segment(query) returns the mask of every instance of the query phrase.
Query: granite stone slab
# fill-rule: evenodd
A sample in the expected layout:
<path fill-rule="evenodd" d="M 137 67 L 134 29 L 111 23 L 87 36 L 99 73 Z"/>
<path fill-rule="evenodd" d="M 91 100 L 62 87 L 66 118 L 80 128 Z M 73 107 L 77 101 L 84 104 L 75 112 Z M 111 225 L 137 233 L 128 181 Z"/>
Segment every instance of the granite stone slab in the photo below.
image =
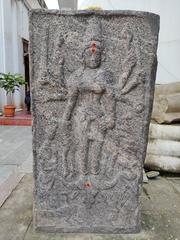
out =
<path fill-rule="evenodd" d="M 157 61 L 156 53 L 158 41 L 159 23 L 159 16 L 151 13 L 128 11 L 75 11 L 70 12 L 60 11 L 33 10 L 30 15 L 30 41 L 33 126 L 34 184 L 34 225 L 37 230 L 56 232 L 72 232 L 119 233 L 136 232 L 140 231 L 141 221 L 139 202 L 139 193 L 141 189 L 143 164 L 145 158 L 156 73 Z"/>

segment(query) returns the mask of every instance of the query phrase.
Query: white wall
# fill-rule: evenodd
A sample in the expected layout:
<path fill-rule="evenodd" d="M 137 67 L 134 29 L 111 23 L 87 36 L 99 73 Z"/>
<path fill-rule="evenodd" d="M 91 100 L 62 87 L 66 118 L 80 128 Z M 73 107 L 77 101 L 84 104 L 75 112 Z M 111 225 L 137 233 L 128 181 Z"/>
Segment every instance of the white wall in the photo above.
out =
<path fill-rule="evenodd" d="M 5 50 L 4 33 L 4 15 L 3 6 L 3 2 L 4 1 L 0 0 L 0 72 L 5 72 Z M 0 91 L 0 110 L 5 103 L 6 105 L 6 97 L 5 90 L 4 92 L 1 88 Z"/>
<path fill-rule="evenodd" d="M 9 72 L 14 73 L 19 73 L 24 76 L 24 67 L 23 48 L 23 44 L 22 39 L 29 40 L 29 20 L 28 13 L 30 9 L 35 8 L 41 8 L 37 0 L 0 0 L 0 71 L 5 73 Z M 20 91 L 16 91 L 14 95 L 14 103 L 18 109 L 20 108 L 24 102 L 25 92 L 24 87 L 21 87 Z M 2 109 L 4 105 L 8 103 L 5 91 L 0 88 L 0 109 Z"/>
<path fill-rule="evenodd" d="M 25 6 L 22 1 L 10 0 L 0 0 L 0 58 L 0 72 L 20 73 L 24 76 L 23 48 L 22 38 L 29 39 L 28 26 L 28 10 Z M 19 109 L 24 101 L 24 87 L 20 91 L 16 91 L 14 95 L 14 103 Z M 7 104 L 7 98 L 4 90 L 0 89 L 0 108 L 2 109 L 3 105 Z"/>
<path fill-rule="evenodd" d="M 180 81 L 180 0 L 79 0 L 78 4 L 78 8 L 81 9 L 85 8 L 91 5 L 98 5 L 105 9 L 110 9 L 132 10 L 147 11 L 156 13 L 160 15 L 160 34 L 158 52 L 158 60 L 159 62 L 156 83 L 164 83 L 175 82 Z"/>
<path fill-rule="evenodd" d="M 29 4 L 31 8 L 41 8 L 41 7 L 38 2 L 37 0 L 26 0 L 28 4 Z M 50 0 L 53 1 L 55 0 Z"/>

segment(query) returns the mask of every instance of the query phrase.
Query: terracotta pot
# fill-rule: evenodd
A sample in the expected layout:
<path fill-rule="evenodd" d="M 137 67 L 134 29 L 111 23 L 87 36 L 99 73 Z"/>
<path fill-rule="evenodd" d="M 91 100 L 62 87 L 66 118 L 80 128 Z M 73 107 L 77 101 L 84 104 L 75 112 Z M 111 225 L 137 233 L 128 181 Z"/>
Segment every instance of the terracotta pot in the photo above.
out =
<path fill-rule="evenodd" d="M 4 113 L 5 117 L 14 117 L 15 113 L 15 106 L 13 105 L 8 105 L 4 106 Z"/>

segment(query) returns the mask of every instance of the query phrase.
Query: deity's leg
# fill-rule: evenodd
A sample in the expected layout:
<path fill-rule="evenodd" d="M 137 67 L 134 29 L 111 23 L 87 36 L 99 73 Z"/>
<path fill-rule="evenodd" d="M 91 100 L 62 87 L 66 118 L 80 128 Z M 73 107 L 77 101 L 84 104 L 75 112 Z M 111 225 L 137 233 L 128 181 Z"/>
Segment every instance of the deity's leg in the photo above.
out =
<path fill-rule="evenodd" d="M 64 147 L 62 156 L 63 160 L 63 169 L 64 177 L 67 177 L 69 173 L 68 162 L 67 158 L 70 147 L 69 145 L 68 145 Z"/>
<path fill-rule="evenodd" d="M 89 158 L 90 164 L 90 170 L 91 174 L 96 175 L 99 173 L 100 169 L 100 162 L 102 149 L 103 143 L 103 141 L 98 141 L 94 140 L 96 141 L 92 141 L 90 153 L 90 160 Z"/>
<path fill-rule="evenodd" d="M 87 136 L 83 135 L 81 135 L 81 138 L 77 147 L 78 147 L 76 154 L 76 160 L 79 166 L 79 173 L 82 175 L 86 175 L 88 172 L 88 168 L 87 164 L 88 160 L 89 142 Z"/>

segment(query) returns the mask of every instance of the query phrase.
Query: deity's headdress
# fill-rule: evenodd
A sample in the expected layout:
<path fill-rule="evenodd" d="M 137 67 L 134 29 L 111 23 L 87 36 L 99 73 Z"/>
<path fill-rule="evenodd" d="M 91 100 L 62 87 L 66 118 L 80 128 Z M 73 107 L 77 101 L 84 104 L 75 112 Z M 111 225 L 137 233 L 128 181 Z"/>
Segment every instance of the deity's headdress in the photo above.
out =
<path fill-rule="evenodd" d="M 88 23 L 84 37 L 84 42 L 86 47 L 88 47 L 91 42 L 94 41 L 99 42 L 98 46 L 96 47 L 101 47 L 102 43 L 102 26 L 100 20 L 96 18 L 91 18 Z"/>

